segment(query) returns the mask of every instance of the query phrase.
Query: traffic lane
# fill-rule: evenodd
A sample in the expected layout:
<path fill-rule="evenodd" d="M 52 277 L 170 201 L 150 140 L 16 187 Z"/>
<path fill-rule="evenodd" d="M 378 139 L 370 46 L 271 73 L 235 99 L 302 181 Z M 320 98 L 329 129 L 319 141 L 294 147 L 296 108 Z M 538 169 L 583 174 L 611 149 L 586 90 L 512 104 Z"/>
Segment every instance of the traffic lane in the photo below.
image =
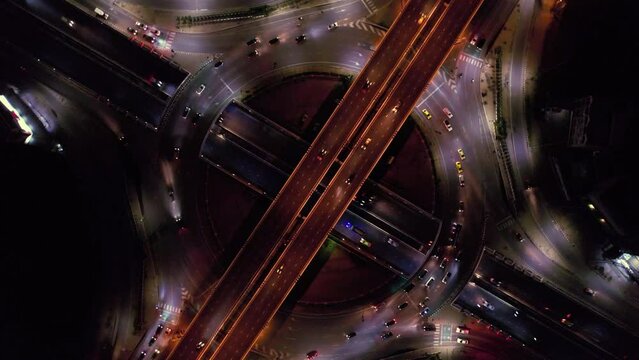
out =
<path fill-rule="evenodd" d="M 37 59 L 53 67 L 60 73 L 64 74 L 108 99 L 106 101 L 109 105 L 122 108 L 154 126 L 158 125 L 165 106 L 164 102 L 128 80 L 126 74 L 120 74 L 117 69 L 113 69 L 93 58 L 87 57 L 81 49 L 77 49 L 48 31 L 44 31 L 37 25 L 24 27 L 20 32 L 14 33 L 10 30 L 19 24 L 13 22 L 21 18 L 19 14 L 14 14 L 0 24 L 3 34 L 13 34 L 8 40 L 33 55 Z M 33 42 L 34 38 L 42 39 L 42 42 Z M 2 15 L 9 15 L 8 11 Z"/>
<path fill-rule="evenodd" d="M 343 242 L 347 240 L 362 251 L 371 253 L 376 257 L 384 260 L 400 271 L 404 276 L 409 277 L 416 272 L 426 259 L 425 255 L 411 247 L 404 244 L 396 237 L 389 237 L 394 241 L 396 245 L 392 245 L 388 242 L 389 236 L 387 232 L 372 224 L 355 213 L 347 210 L 333 229 L 339 234 Z M 352 231 L 352 226 L 350 229 L 345 226 L 347 222 L 365 231 L 365 235 L 360 235 Z"/>
<path fill-rule="evenodd" d="M 302 269 L 306 267 L 312 258 L 308 256 L 308 249 L 316 250 L 324 238 L 326 224 L 334 224 L 342 213 L 337 208 L 349 203 L 354 194 L 343 196 L 346 191 L 342 186 L 348 186 L 352 181 L 360 185 L 364 180 L 361 174 L 343 175 L 348 173 L 345 162 L 342 169 L 330 183 L 336 183 L 336 190 L 329 186 L 322 199 L 330 198 L 330 200 L 321 200 L 311 213 L 276 264 L 275 270 L 270 272 L 267 278 L 262 284 L 257 292 L 258 296 L 254 296 L 236 321 L 224 340 L 215 352 L 215 356 L 222 359 L 240 358 L 244 355 L 263 326 L 273 314 L 275 305 L 279 306 L 292 286 Z M 385 103 L 386 107 L 380 113 L 385 114 L 384 118 L 388 118 L 389 114 L 394 112 L 390 107 L 397 103 L 397 97 L 394 101 Z M 363 152 L 355 151 L 349 157 L 347 161 L 351 164 L 357 163 Z M 401 98 L 414 98 L 414 102 L 426 85 L 422 83 L 422 87 L 416 94 L 412 86 L 410 90 L 412 95 Z M 251 327 L 249 332 L 245 327 L 242 332 L 237 325 L 242 323 L 251 318 Z M 390 133 L 386 142 L 382 141 L 373 147 L 387 146 L 395 132 Z M 402 109 L 403 118 L 398 115 L 400 126 L 411 110 Z M 390 130 L 390 124 L 386 126 L 374 126 L 381 132 Z M 285 271 L 284 264 L 287 258 L 293 260 L 293 265 L 288 264 Z M 330 190 L 338 193 L 331 196 L 327 195 Z M 300 237 L 305 239 L 304 243 L 295 240 Z M 369 162 L 369 170 L 374 165 Z M 383 152 L 378 149 L 379 157 Z M 410 67 L 408 73 L 416 67 Z M 254 324 L 261 324 L 258 329 Z M 425 82 L 417 76 L 418 81 Z M 453 11 L 454 17 L 459 15 Z M 443 53 L 439 56 L 443 60 Z M 343 181 L 347 185 L 339 184 Z M 416 79 L 408 76 L 407 79 Z M 458 36 L 454 34 L 453 40 Z M 271 282 L 271 286 L 265 285 Z"/>
<path fill-rule="evenodd" d="M 469 283 L 458 296 L 455 303 L 509 334 L 531 348 L 554 358 L 572 358 L 576 356 L 581 359 L 597 359 L 598 357 L 551 327 L 545 326 L 544 322 L 531 313 L 525 312 L 500 299 L 491 293 L 480 287 Z M 515 317 L 515 311 L 519 311 L 519 315 Z M 482 305 L 487 301 L 487 306 Z M 493 307 L 492 311 L 489 306 Z"/>
<path fill-rule="evenodd" d="M 270 39 L 279 37 L 282 44 L 286 42 L 295 43 L 294 38 L 304 32 L 312 39 L 324 32 L 329 39 L 338 35 L 328 35 L 329 31 L 327 25 L 335 21 L 344 21 L 362 18 L 367 14 L 361 3 L 351 2 L 333 7 L 320 7 L 310 16 L 306 10 L 299 10 L 275 15 L 211 33 L 199 33 L 177 32 L 174 37 L 173 46 L 176 51 L 208 53 L 223 53 L 236 46 L 245 47 L 246 41 L 256 36 L 263 42 L 256 47 L 265 47 Z M 345 43 L 349 41 L 341 37 L 345 34 L 341 31 L 339 42 Z M 304 15 L 304 20 L 298 27 L 298 19 L 299 15 Z"/>
<path fill-rule="evenodd" d="M 525 304 L 545 313 L 556 322 L 561 323 L 565 318 L 575 324 L 569 327 L 570 331 L 577 333 L 620 356 L 631 353 L 633 344 L 637 342 L 637 338 L 571 299 L 565 297 L 542 283 L 538 282 L 522 273 L 511 270 L 489 257 L 490 260 L 483 261 L 477 271 L 485 277 L 498 279 L 504 282 L 499 289 Z"/>
<path fill-rule="evenodd" d="M 219 126 L 236 134 L 240 137 L 268 153 L 283 161 L 293 168 L 300 160 L 300 155 L 304 153 L 306 144 L 302 144 L 296 139 L 291 138 L 289 134 L 283 132 L 279 129 L 254 117 L 233 104 L 229 104 L 224 110 L 220 116 L 223 120 L 219 122 Z"/>
<path fill-rule="evenodd" d="M 208 9 L 216 9 L 215 12 L 222 12 L 226 9 L 234 10 L 234 9 L 247 7 L 248 8 L 268 4 L 278 3 L 280 1 L 270 0 L 199 0 L 195 2 L 188 0 L 130 0 L 129 2 L 140 6 L 160 9 L 165 10 L 187 10 L 204 11 Z"/>
<path fill-rule="evenodd" d="M 312 155 L 304 158 L 287 182 L 290 186 L 285 185 L 250 237 L 248 242 L 242 248 L 227 271 L 200 313 L 187 330 L 187 334 L 191 333 L 191 328 L 195 329 L 200 333 L 189 337 L 189 341 L 182 341 L 176 348 L 175 357 L 183 346 L 193 346 L 196 337 L 202 338 L 203 330 L 207 331 L 211 328 L 200 325 L 193 325 L 199 322 L 212 322 L 212 316 L 203 317 L 199 316 L 208 309 L 217 308 L 230 309 L 229 314 L 235 307 L 230 307 L 230 300 L 217 300 L 217 298 L 229 299 L 245 292 L 255 278 L 256 263 L 260 269 L 270 256 L 280 237 L 289 225 L 280 219 L 293 219 L 303 204 L 315 187 L 328 168 L 328 161 L 324 161 L 324 166 L 317 166 L 316 158 Z M 315 147 L 314 152 L 322 148 L 341 147 L 345 139 L 362 119 L 359 115 L 372 99 L 373 92 L 364 92 L 367 96 L 367 102 L 353 104 L 352 97 L 359 98 L 366 80 L 359 76 L 353 85 L 359 93 L 349 96 L 353 87 L 347 92 L 343 106 L 338 107 L 320 133 L 311 148 Z M 409 14 L 421 8 L 421 2 L 413 1 L 405 9 L 405 14 Z M 392 42 L 392 35 L 383 41 L 381 47 L 393 49 L 398 43 Z M 311 179 L 316 179 L 315 186 L 307 186 Z M 223 321 L 215 321 L 221 326 L 226 316 L 216 318 Z M 393 53 L 399 56 L 399 51 L 395 49 Z M 397 31 L 392 31 L 388 34 L 396 35 Z M 333 159 L 338 153 L 333 151 Z M 247 284 L 245 288 L 237 284 Z M 296 210 L 294 204 L 300 204 Z M 386 67 L 394 67 L 392 63 Z M 227 306 L 221 307 L 222 302 Z M 264 251 L 265 247 L 271 251 Z M 300 186 L 303 191 L 299 191 Z"/>
<path fill-rule="evenodd" d="M 53 2 L 45 2 L 41 0 L 24 3 L 25 8 L 30 9 L 54 26 L 60 31 L 77 40 L 111 60 L 151 84 L 152 79 L 159 80 L 170 86 L 169 88 L 176 89 L 186 77 L 188 73 L 153 54 L 128 39 L 128 37 L 116 31 L 96 17 L 90 15 L 65 1 Z M 71 27 L 62 20 L 63 17 L 74 21 L 75 25 Z"/>

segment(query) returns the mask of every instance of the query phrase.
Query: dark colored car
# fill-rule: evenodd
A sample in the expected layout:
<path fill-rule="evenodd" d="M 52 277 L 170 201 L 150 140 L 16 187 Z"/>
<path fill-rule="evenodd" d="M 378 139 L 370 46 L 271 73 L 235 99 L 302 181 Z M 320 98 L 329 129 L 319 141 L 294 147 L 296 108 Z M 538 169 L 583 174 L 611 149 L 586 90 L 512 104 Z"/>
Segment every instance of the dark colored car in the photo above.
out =
<path fill-rule="evenodd" d="M 222 60 L 218 60 L 216 63 L 215 61 L 214 68 L 218 68 L 223 65 L 223 61 Z"/>
<path fill-rule="evenodd" d="M 407 293 L 409 292 L 413 289 L 415 285 L 413 283 L 409 283 L 409 284 L 405 286 L 403 290 L 405 290 L 403 291 Z"/>
<path fill-rule="evenodd" d="M 255 49 L 248 53 L 249 58 L 250 57 L 254 57 L 259 56 L 259 51 Z"/>
<path fill-rule="evenodd" d="M 346 334 L 346 338 L 349 339 L 356 336 L 357 335 L 356 332 L 350 332 Z"/>
<path fill-rule="evenodd" d="M 198 113 L 194 114 L 196 115 L 192 118 L 192 124 L 195 125 L 201 120 L 203 115 L 201 115 L 203 114 L 198 112 Z"/>
<path fill-rule="evenodd" d="M 164 325 L 163 324 L 159 324 L 157 327 L 155 332 L 155 336 L 159 336 L 157 335 L 160 334 L 164 328 Z M 171 192 L 172 194 L 172 191 Z"/>
<path fill-rule="evenodd" d="M 384 326 L 389 327 L 390 327 L 396 324 L 396 320 L 394 319 L 392 319 L 384 323 Z"/>
<path fill-rule="evenodd" d="M 398 309 L 401 310 L 405 309 L 408 305 L 408 302 L 405 302 L 403 303 L 399 305 L 398 304 Z"/>
<path fill-rule="evenodd" d="M 278 43 L 280 42 L 280 38 L 278 37 L 276 37 L 274 38 L 270 40 L 269 39 L 269 44 L 273 45 Z"/>
<path fill-rule="evenodd" d="M 418 276 L 418 280 L 419 278 L 420 280 L 424 278 L 424 277 L 428 272 L 428 270 L 427 269 L 423 269 L 419 272 Z"/>
<path fill-rule="evenodd" d="M 295 38 L 296 42 L 300 43 L 305 41 L 306 39 L 306 35 L 304 34 L 302 34 L 300 35 Z"/>
<path fill-rule="evenodd" d="M 382 340 L 383 339 L 387 339 L 393 336 L 393 333 L 389 331 L 385 332 L 381 335 Z"/>
<path fill-rule="evenodd" d="M 258 43 L 260 41 L 255 37 L 246 42 L 247 45 L 250 46 Z"/>
<path fill-rule="evenodd" d="M 149 341 L 148 344 L 150 346 L 154 344 L 157 341 L 157 337 L 156 336 L 152 336 Z"/>
<path fill-rule="evenodd" d="M 182 116 L 184 118 L 186 118 L 190 112 L 191 110 L 192 109 L 188 106 L 186 106 L 183 111 Z"/>
<path fill-rule="evenodd" d="M 519 242 L 523 242 L 524 240 L 524 238 L 520 232 L 515 232 L 515 237 Z"/>

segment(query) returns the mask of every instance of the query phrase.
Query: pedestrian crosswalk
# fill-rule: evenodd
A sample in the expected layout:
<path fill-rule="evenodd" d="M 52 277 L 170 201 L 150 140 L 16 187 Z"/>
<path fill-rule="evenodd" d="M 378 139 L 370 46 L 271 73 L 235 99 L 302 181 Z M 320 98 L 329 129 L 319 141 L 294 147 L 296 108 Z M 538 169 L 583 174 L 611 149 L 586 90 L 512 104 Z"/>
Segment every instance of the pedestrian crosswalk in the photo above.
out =
<path fill-rule="evenodd" d="M 475 66 L 480 67 L 483 65 L 483 61 L 481 59 L 462 53 L 460 55 L 458 59 L 465 62 L 470 63 L 470 64 Z"/>
<path fill-rule="evenodd" d="M 500 231 L 501 231 L 512 226 L 515 222 L 515 220 L 512 216 L 508 216 L 502 220 L 497 224 L 497 230 Z"/>
<path fill-rule="evenodd" d="M 379 36 L 384 36 L 385 32 L 387 31 L 383 30 L 360 19 L 361 20 L 354 21 L 346 24 L 345 26 L 353 28 L 357 28 L 357 29 L 370 32 L 375 34 Z"/>
<path fill-rule="evenodd" d="M 182 311 L 180 307 L 175 306 L 164 303 L 160 303 L 156 305 L 156 310 L 164 311 L 177 314 L 180 314 Z"/>
<path fill-rule="evenodd" d="M 371 14 L 377 10 L 377 9 L 373 1 L 371 0 L 361 0 L 364 5 L 369 12 Z"/>

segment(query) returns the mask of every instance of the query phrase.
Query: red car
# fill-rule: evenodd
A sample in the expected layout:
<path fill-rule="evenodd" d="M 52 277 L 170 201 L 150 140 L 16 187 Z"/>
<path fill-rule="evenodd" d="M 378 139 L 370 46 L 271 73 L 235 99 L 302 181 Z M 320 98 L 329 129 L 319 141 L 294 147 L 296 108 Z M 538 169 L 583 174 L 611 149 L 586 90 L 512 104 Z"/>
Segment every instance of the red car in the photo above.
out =
<path fill-rule="evenodd" d="M 311 351 L 306 354 L 307 358 L 308 359 L 312 359 L 316 358 L 319 354 L 320 353 L 316 350 L 312 350 L 314 351 Z"/>

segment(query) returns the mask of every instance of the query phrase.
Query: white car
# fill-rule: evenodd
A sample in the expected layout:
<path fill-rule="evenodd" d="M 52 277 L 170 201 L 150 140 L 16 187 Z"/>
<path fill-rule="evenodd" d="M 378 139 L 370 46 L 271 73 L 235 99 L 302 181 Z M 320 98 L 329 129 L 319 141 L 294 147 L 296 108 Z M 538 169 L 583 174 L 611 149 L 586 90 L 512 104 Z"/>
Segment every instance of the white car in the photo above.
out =
<path fill-rule="evenodd" d="M 203 84 L 201 84 L 196 91 L 196 94 L 200 95 L 205 89 L 206 86 Z"/>
<path fill-rule="evenodd" d="M 338 26 L 337 22 L 335 22 L 328 25 L 328 30 L 332 30 L 338 27 Z"/>
<path fill-rule="evenodd" d="M 468 344 L 468 340 L 467 339 L 457 338 L 457 343 L 464 344 Z"/>
<path fill-rule="evenodd" d="M 453 118 L 453 115 L 448 108 L 445 107 L 444 109 L 443 107 L 443 111 L 448 118 Z"/>

